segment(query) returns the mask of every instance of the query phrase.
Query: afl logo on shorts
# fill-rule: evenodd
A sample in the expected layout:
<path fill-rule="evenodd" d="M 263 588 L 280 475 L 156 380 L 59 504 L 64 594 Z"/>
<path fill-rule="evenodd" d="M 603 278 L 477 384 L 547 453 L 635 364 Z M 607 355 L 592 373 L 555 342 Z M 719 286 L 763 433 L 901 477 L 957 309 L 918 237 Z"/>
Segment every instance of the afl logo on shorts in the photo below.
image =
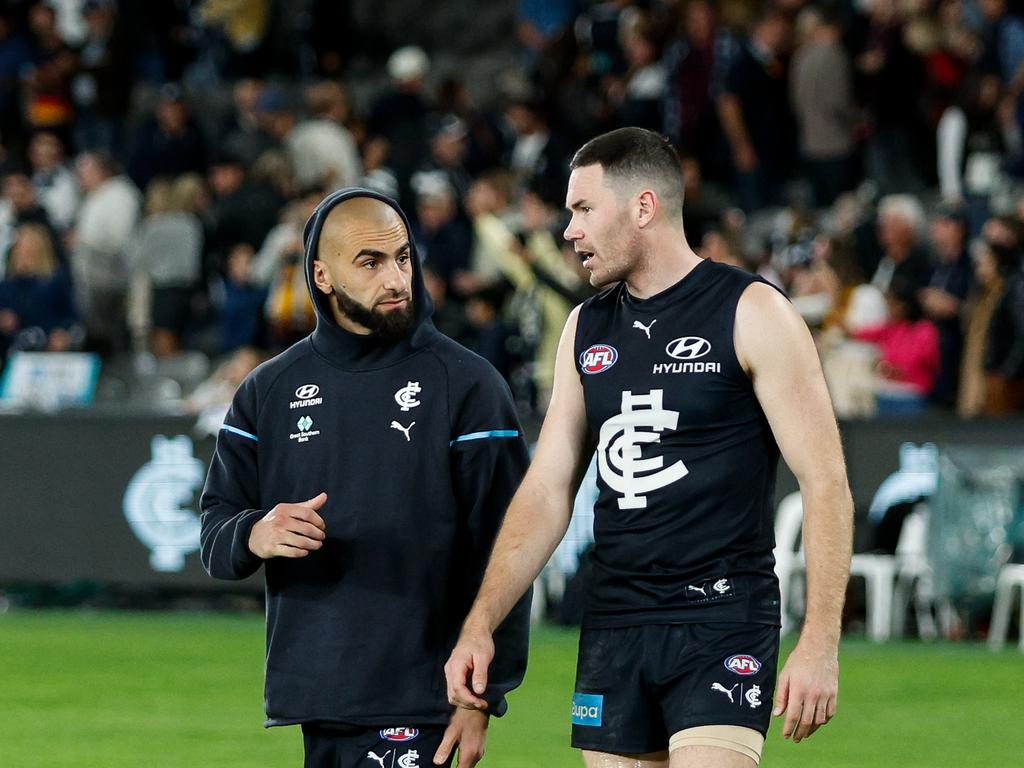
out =
<path fill-rule="evenodd" d="M 760 670 L 762 666 L 761 662 L 751 655 L 745 654 L 739 654 L 728 657 L 724 662 L 724 666 L 729 670 L 737 675 L 746 676 L 754 675 Z"/>
<path fill-rule="evenodd" d="M 683 360 L 690 360 L 702 357 L 710 352 L 711 348 L 711 344 L 707 340 L 700 337 L 683 337 L 672 340 L 666 347 L 666 353 L 673 358 Z"/>
<path fill-rule="evenodd" d="M 380 738 L 392 742 L 406 742 L 415 739 L 419 734 L 419 730 L 415 728 L 405 727 L 396 727 L 379 730 Z"/>
<path fill-rule="evenodd" d="M 618 358 L 618 353 L 615 348 L 604 344 L 597 344 L 591 346 L 580 355 L 579 362 L 582 371 L 587 374 L 598 374 L 608 369 L 614 365 Z"/>

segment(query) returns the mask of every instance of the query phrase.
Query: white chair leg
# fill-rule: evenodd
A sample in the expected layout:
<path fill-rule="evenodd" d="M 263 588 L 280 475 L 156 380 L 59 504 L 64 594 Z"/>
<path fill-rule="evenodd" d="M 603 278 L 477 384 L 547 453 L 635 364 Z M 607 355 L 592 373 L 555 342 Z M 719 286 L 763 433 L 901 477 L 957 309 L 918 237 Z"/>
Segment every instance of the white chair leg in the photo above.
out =
<path fill-rule="evenodd" d="M 1001 650 L 1005 643 L 1012 606 L 1012 597 L 1013 585 L 1005 581 L 1001 581 L 997 586 L 995 601 L 993 608 L 992 619 L 988 641 L 989 648 L 994 651 Z M 1024 599 L 1024 591 L 1022 591 L 1022 599 Z"/>
<path fill-rule="evenodd" d="M 905 635 L 906 625 L 906 613 L 909 607 L 911 588 L 913 577 L 899 577 L 896 581 L 894 588 L 893 599 L 892 635 L 897 638 L 901 638 Z"/>
<path fill-rule="evenodd" d="M 874 642 L 882 642 L 888 639 L 891 632 L 892 593 L 891 584 L 885 583 L 886 577 L 882 572 L 874 572 L 865 577 L 866 584 L 868 611 L 868 635 Z"/>
<path fill-rule="evenodd" d="M 938 633 L 935 620 L 932 614 L 932 601 L 929 596 L 930 584 L 927 578 L 918 578 L 915 589 L 914 603 L 919 635 L 922 639 L 934 640 L 938 637 Z"/>

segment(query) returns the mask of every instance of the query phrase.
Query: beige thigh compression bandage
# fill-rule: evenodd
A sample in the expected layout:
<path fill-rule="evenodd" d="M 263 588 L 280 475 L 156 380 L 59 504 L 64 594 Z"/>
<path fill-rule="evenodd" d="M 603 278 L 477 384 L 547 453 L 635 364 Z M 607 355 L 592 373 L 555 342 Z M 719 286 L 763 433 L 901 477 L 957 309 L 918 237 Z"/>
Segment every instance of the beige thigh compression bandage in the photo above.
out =
<path fill-rule="evenodd" d="M 678 732 L 670 738 L 669 747 L 670 752 L 683 747 L 694 746 L 714 747 L 736 751 L 754 760 L 755 764 L 759 763 L 764 743 L 764 736 L 757 731 L 746 727 L 723 725 L 711 725 L 690 728 Z"/>

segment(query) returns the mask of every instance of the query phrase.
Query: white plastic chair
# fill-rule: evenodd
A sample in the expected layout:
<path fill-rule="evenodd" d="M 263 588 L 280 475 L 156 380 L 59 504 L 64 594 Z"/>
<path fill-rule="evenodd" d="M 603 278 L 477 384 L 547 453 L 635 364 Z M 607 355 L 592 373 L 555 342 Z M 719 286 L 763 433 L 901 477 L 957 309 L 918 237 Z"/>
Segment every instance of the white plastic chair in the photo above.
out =
<path fill-rule="evenodd" d="M 776 573 L 779 579 L 781 598 L 780 609 L 783 635 L 793 629 L 795 622 L 793 616 L 803 611 L 795 611 L 793 604 L 793 591 L 803 583 L 799 578 L 805 570 L 805 564 L 801 536 L 803 512 L 802 498 L 800 492 L 794 492 L 783 498 L 777 508 L 775 522 L 775 539 L 776 545 L 774 551 Z"/>
<path fill-rule="evenodd" d="M 913 603 L 919 635 L 924 639 L 935 639 L 938 635 L 932 611 L 935 602 L 932 593 L 932 571 L 927 556 L 927 506 L 919 503 L 903 523 L 896 549 L 896 573 L 893 602 L 893 621 L 892 634 L 901 638 L 905 632 L 907 608 Z"/>
<path fill-rule="evenodd" d="M 802 528 L 803 506 L 800 492 L 795 492 L 783 498 L 777 509 L 775 526 L 776 542 L 775 554 L 777 574 L 780 582 L 782 625 L 783 634 L 793 628 L 793 593 L 796 581 L 802 586 L 804 580 L 796 578 L 805 575 L 806 568 L 803 546 L 800 536 Z M 880 642 L 889 639 L 892 629 L 892 612 L 894 585 L 896 573 L 896 558 L 890 555 L 855 554 L 851 562 L 851 577 L 865 578 L 867 602 L 867 633 L 872 640 Z"/>
<path fill-rule="evenodd" d="M 1013 607 L 1012 601 L 1013 589 L 1020 588 L 1020 616 L 1019 621 L 1024 625 L 1024 564 L 1007 564 L 1001 568 L 997 581 L 990 634 L 988 642 L 991 650 L 996 651 L 1001 650 L 1005 643 L 1010 619 Z M 1024 654 L 1024 626 L 1020 631 L 1019 645 L 1020 651 Z"/>

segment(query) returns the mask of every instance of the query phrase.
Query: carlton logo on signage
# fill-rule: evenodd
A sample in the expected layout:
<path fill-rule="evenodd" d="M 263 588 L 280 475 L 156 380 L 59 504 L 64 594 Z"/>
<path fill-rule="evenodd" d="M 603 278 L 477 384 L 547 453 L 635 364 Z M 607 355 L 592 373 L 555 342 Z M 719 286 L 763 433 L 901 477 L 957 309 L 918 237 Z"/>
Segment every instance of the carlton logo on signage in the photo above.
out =
<path fill-rule="evenodd" d="M 605 371 L 614 365 L 618 358 L 618 353 L 615 348 L 604 344 L 598 344 L 591 346 L 581 354 L 579 361 L 580 366 L 583 372 L 587 374 L 596 374 Z"/>
<path fill-rule="evenodd" d="M 724 662 L 724 666 L 732 672 L 738 675 L 745 676 L 749 676 L 757 673 L 761 668 L 761 662 L 754 657 L 748 654 L 739 654 L 728 657 Z"/>
<path fill-rule="evenodd" d="M 156 435 L 151 442 L 151 459 L 138 470 L 128 483 L 123 500 L 123 511 L 131 529 L 139 539 L 150 551 L 150 565 L 156 572 L 176 572 L 185 569 L 185 556 L 200 548 L 200 521 L 193 508 L 195 492 L 202 486 L 205 470 L 204 463 L 193 455 L 193 443 L 187 435 L 179 435 L 172 438 Z"/>
<path fill-rule="evenodd" d="M 301 400 L 313 398 L 319 393 L 319 386 L 314 384 L 307 384 L 299 387 L 295 392 L 295 397 Z"/>
<path fill-rule="evenodd" d="M 711 344 L 707 340 L 700 337 L 682 337 L 671 341 L 666 347 L 666 353 L 673 358 L 681 360 L 691 360 L 702 357 L 710 352 L 711 348 Z"/>

